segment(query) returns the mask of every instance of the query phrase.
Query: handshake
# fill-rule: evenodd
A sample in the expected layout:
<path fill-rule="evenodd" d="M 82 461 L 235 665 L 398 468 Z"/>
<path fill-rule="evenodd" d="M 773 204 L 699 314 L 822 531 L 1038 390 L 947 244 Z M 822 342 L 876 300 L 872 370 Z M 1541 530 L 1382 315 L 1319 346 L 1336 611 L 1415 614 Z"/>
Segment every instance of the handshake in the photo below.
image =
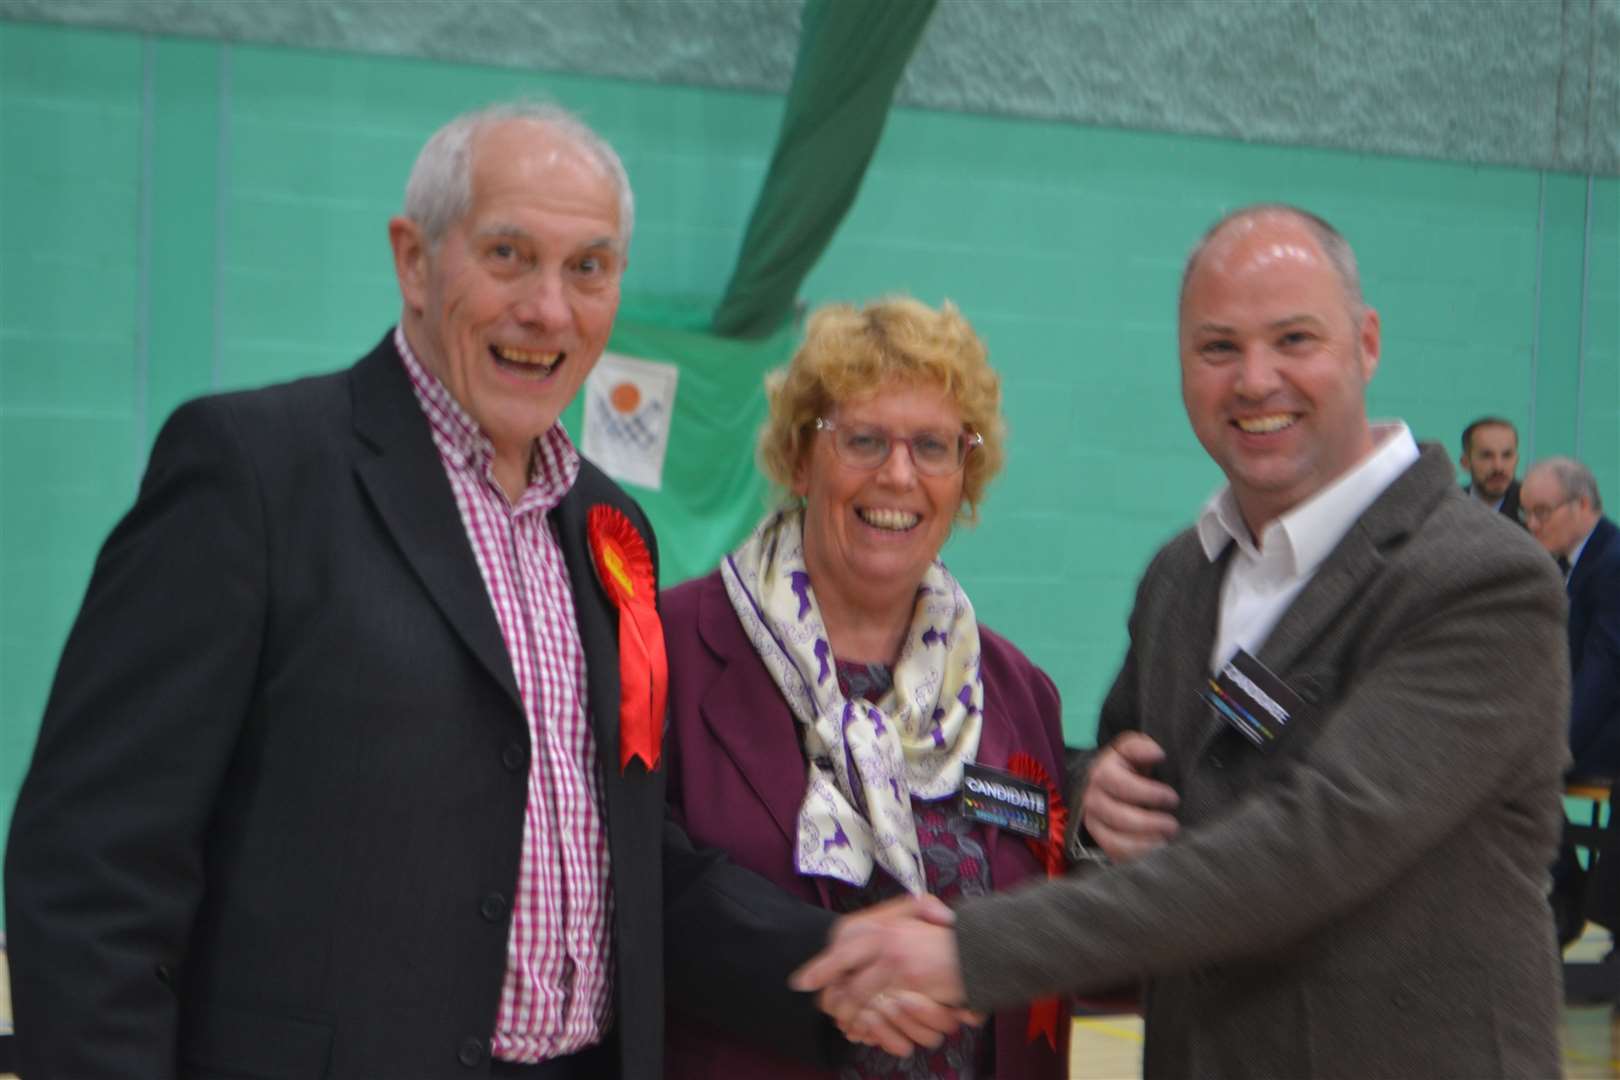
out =
<path fill-rule="evenodd" d="M 979 1025 L 985 1017 L 965 1009 L 966 994 L 958 960 L 953 911 L 935 896 L 903 896 L 841 918 L 834 926 L 825 949 L 792 975 L 789 983 L 795 990 L 818 993 L 817 1002 L 850 1041 L 879 1046 L 886 1052 L 903 1058 L 919 1046 L 933 1048 L 963 1023 Z"/>

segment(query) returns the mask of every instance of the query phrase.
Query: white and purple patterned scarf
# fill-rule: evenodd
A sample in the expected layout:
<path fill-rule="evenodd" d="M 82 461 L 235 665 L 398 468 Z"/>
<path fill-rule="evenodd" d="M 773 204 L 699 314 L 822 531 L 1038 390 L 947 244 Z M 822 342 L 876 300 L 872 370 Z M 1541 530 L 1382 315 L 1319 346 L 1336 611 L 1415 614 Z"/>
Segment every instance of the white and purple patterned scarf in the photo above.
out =
<path fill-rule="evenodd" d="M 835 663 L 803 556 L 803 510 L 797 507 L 772 512 L 740 547 L 722 561 L 722 578 L 740 623 L 800 723 L 809 764 L 807 791 L 799 813 L 796 867 L 801 873 L 833 877 L 858 887 L 867 884 L 875 860 L 913 895 L 927 891 L 911 809 L 911 797 L 935 801 L 959 792 L 965 763 L 975 759 L 981 731 L 983 698 L 978 627 L 969 600 L 937 558 L 925 573 L 894 671 L 893 690 L 876 703 L 860 697 L 846 701 L 838 685 Z"/>

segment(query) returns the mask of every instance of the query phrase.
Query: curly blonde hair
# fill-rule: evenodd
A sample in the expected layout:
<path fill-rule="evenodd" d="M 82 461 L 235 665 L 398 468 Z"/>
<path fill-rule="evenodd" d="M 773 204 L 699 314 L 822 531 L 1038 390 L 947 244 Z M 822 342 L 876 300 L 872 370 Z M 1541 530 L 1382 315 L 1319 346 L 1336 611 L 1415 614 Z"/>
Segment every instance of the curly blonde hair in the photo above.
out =
<path fill-rule="evenodd" d="M 961 410 L 966 426 L 981 436 L 984 442 L 968 454 L 964 467 L 961 521 L 975 522 L 985 489 L 1004 464 L 1005 423 L 1001 413 L 1000 377 L 988 363 L 986 347 L 954 305 L 946 300 L 938 311 L 911 297 L 886 297 L 858 309 L 848 304 L 829 304 L 818 309 L 810 316 L 804 340 L 787 367 L 767 377 L 768 415 L 760 435 L 759 454 L 762 471 L 777 486 L 791 491 L 795 472 L 807 454 L 816 419 L 832 412 L 839 404 L 865 398 L 889 384 L 937 387 Z"/>

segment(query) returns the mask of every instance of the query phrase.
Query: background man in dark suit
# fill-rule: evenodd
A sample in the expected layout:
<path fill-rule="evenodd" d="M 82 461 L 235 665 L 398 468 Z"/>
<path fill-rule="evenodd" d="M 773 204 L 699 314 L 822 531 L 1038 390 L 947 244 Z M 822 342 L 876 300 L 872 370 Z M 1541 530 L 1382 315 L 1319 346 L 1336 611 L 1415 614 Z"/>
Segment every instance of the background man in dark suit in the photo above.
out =
<path fill-rule="evenodd" d="M 1557 561 L 1564 572 L 1569 603 L 1568 640 L 1572 685 L 1569 719 L 1569 740 L 1573 763 L 1571 775 L 1582 777 L 1612 777 L 1620 773 L 1620 544 L 1616 525 L 1605 516 L 1594 476 L 1587 467 L 1572 459 L 1560 457 L 1538 462 L 1525 477 L 1521 507 L 1524 519 L 1532 535 Z"/>
<path fill-rule="evenodd" d="M 1552 554 L 1565 574 L 1569 604 L 1568 641 L 1572 683 L 1568 736 L 1573 762 L 1571 777 L 1612 779 L 1620 773 L 1620 545 L 1615 524 L 1605 516 L 1595 478 L 1585 465 L 1561 456 L 1537 463 L 1525 476 L 1521 512 L 1532 535 Z M 1574 847 L 1564 842 L 1553 872 L 1554 890 L 1551 898 L 1561 945 L 1578 938 L 1587 915 L 1612 930 L 1620 924 L 1620 896 L 1615 865 L 1620 862 L 1620 851 L 1615 851 L 1617 832 L 1611 828 L 1603 845 L 1602 867 L 1589 895 Z"/>
<path fill-rule="evenodd" d="M 1059 990 L 1092 991 L 1144 977 L 1146 1077 L 1557 1076 L 1558 973 L 1544 888 L 1556 840 L 1565 749 L 1559 731 L 1568 685 L 1557 574 L 1524 532 L 1460 493 L 1444 449 L 1417 446 L 1403 423 L 1370 424 L 1364 394 L 1380 357 L 1379 316 L 1363 302 L 1351 249 L 1327 222 L 1291 207 L 1242 210 L 1217 223 L 1189 257 L 1179 309 L 1183 398 L 1194 432 L 1229 480 L 1197 521 L 1155 556 L 1138 590 L 1125 662 L 1102 708 L 1098 750 L 1079 763 L 1079 822 L 1112 865 L 1023 891 L 964 903 L 952 928 L 903 920 L 834 929 L 833 948 L 795 977 L 847 1024 L 894 1007 L 879 995 L 898 985 L 981 1010 Z"/>
<path fill-rule="evenodd" d="M 662 716 L 641 716 L 642 730 L 625 730 L 615 608 L 591 564 L 600 520 L 645 545 L 646 595 L 657 569 L 654 536 L 636 504 L 576 451 L 557 419 L 602 353 L 616 313 L 632 225 L 632 195 L 616 154 L 561 109 L 511 106 L 458 118 L 425 145 L 389 234 L 404 306 L 399 325 L 348 372 L 183 405 L 159 435 L 135 506 L 109 537 L 66 647 L 10 836 L 5 877 L 19 1063 L 30 1080 L 219 1075 L 408 1080 L 447 1076 L 660 1077 L 663 1009 L 662 905 L 689 936 L 726 931 L 748 958 L 705 989 L 737 996 L 737 1020 L 768 1031 L 788 967 L 820 944 L 828 921 L 665 828 L 663 770 L 653 768 Z"/>
<path fill-rule="evenodd" d="M 1470 475 L 1470 482 L 1464 489 L 1510 519 L 1519 522 L 1520 485 L 1515 476 L 1518 459 L 1518 438 L 1516 428 L 1506 419 L 1490 416 L 1477 419 L 1464 428 L 1462 435 L 1462 454 L 1458 464 Z"/>

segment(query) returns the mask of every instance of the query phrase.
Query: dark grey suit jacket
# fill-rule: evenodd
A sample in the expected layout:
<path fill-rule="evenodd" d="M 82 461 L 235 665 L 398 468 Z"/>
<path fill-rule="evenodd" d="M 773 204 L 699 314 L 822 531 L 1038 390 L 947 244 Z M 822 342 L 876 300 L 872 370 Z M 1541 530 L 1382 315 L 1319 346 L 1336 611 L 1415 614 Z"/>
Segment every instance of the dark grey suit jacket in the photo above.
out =
<path fill-rule="evenodd" d="M 348 372 L 183 405 L 159 435 L 136 504 L 107 541 L 61 663 L 7 846 L 6 899 L 20 1070 L 32 1080 L 120 1077 L 434 1078 L 486 1076 L 521 848 L 531 745 L 506 647 L 440 461 L 390 337 Z M 588 463 L 552 518 L 571 578 L 600 767 L 613 882 L 617 1043 L 624 1078 L 655 1080 L 662 1074 L 664 908 L 688 934 L 711 934 L 731 910 L 715 897 L 735 897 L 755 922 L 730 938 L 755 957 L 788 947 L 773 981 L 822 939 L 821 914 L 801 923 L 772 887 L 711 853 L 697 853 L 664 817 L 664 770 L 619 769 L 617 617 L 590 567 L 584 516 L 599 502 L 620 508 L 652 544 L 650 526 L 626 494 Z M 746 1008 L 756 991 L 713 958 L 712 994 L 736 993 L 742 1023 L 769 1024 Z"/>
<path fill-rule="evenodd" d="M 1525 532 L 1458 491 L 1445 452 L 1432 445 L 1359 519 L 1277 623 L 1257 657 L 1306 701 L 1277 748 L 1263 755 L 1217 718 L 1197 695 L 1208 670 L 1227 555 L 1211 565 L 1190 530 L 1159 551 L 1141 583 L 1130 622 L 1131 649 L 1102 710 L 1099 746 L 1126 729 L 1144 730 L 1167 750 L 1160 776 L 1180 792 L 1182 832 L 1169 844 L 1131 863 L 1084 872 L 1060 883 L 964 906 L 957 915 L 962 963 L 972 1007 L 984 1010 L 1060 988 L 1091 992 L 1137 978 L 1146 980 L 1146 1077 L 1224 1077 L 1557 1077 L 1559 973 L 1545 888 L 1558 833 L 1569 683 L 1562 592 L 1555 568 Z"/>

